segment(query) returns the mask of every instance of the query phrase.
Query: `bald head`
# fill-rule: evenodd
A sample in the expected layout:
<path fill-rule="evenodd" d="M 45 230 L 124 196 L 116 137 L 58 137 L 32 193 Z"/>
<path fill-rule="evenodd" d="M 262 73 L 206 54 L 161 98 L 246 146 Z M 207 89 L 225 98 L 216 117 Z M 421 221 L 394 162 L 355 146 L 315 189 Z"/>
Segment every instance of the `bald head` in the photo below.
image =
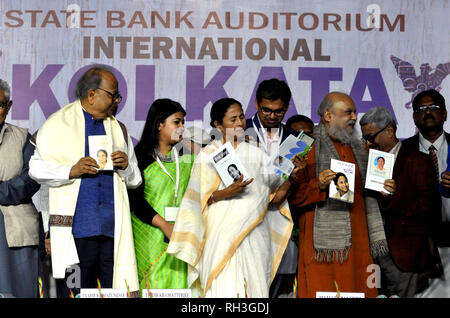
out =
<path fill-rule="evenodd" d="M 119 92 L 118 83 L 116 78 L 112 72 L 108 69 L 103 67 L 94 67 L 85 72 L 77 83 L 77 87 L 74 95 L 79 98 L 84 109 L 93 116 L 94 119 L 102 119 L 116 114 L 118 107 L 118 105 L 122 99 L 122 97 Z"/>
<path fill-rule="evenodd" d="M 319 116 L 322 118 L 327 110 L 330 111 L 333 106 L 338 102 L 340 101 L 345 103 L 354 105 L 353 101 L 350 96 L 345 93 L 341 92 L 330 92 L 324 97 L 319 106 L 318 111 Z"/>
<path fill-rule="evenodd" d="M 116 78 L 112 72 L 108 67 L 101 65 L 95 66 L 86 71 L 78 81 L 74 93 L 74 97 L 79 99 L 83 99 L 87 97 L 89 90 L 96 90 L 101 86 L 103 78 L 107 78 L 109 80 L 117 82 Z"/>

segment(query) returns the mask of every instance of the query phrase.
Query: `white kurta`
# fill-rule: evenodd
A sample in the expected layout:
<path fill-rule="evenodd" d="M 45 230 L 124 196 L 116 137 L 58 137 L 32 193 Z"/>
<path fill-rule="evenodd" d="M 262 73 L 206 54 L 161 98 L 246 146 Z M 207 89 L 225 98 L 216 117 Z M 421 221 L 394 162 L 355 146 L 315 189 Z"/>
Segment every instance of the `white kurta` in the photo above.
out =
<path fill-rule="evenodd" d="M 37 133 L 36 150 L 30 161 L 29 175 L 37 181 L 49 187 L 48 212 L 59 218 L 73 217 L 75 210 L 81 178 L 70 180 L 69 175 L 71 167 L 81 158 L 85 156 L 84 136 L 85 132 L 84 119 L 81 103 L 77 100 L 51 115 Z M 114 265 L 113 288 L 124 288 L 128 285 L 131 291 L 138 291 L 137 271 L 127 191 L 126 187 L 137 187 L 141 182 L 141 177 L 130 138 L 126 142 L 120 125 L 114 117 L 108 117 L 104 121 L 106 135 L 116 151 L 126 152 L 129 159 L 128 168 L 113 175 L 114 193 L 114 215 L 115 219 L 114 236 Z M 50 226 L 52 253 L 52 269 L 54 278 L 64 278 L 66 267 L 79 262 L 72 232 L 71 225 L 58 226 Z"/>

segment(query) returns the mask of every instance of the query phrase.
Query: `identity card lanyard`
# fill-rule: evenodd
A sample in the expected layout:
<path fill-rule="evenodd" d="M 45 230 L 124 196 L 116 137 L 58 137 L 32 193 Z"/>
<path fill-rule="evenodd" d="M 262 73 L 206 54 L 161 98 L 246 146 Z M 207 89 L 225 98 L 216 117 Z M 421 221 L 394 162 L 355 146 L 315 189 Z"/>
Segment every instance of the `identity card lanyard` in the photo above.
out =
<path fill-rule="evenodd" d="M 258 118 L 257 114 L 255 114 L 252 119 L 253 122 L 256 128 L 255 130 L 257 135 L 258 139 L 261 140 L 266 153 L 268 154 L 270 153 L 268 148 L 267 143 L 263 135 L 260 134 L 259 129 L 264 129 L 261 125 Z M 283 128 L 282 125 L 280 125 L 279 130 L 278 148 L 280 147 L 283 132 Z"/>
<path fill-rule="evenodd" d="M 174 155 L 175 155 L 176 171 L 176 180 L 173 179 L 173 178 L 164 166 L 158 156 L 156 156 L 156 159 L 158 163 L 161 168 L 170 178 L 174 183 L 175 203 L 176 205 L 176 202 L 178 194 L 179 182 L 180 175 L 179 160 L 177 148 L 173 147 Z"/>

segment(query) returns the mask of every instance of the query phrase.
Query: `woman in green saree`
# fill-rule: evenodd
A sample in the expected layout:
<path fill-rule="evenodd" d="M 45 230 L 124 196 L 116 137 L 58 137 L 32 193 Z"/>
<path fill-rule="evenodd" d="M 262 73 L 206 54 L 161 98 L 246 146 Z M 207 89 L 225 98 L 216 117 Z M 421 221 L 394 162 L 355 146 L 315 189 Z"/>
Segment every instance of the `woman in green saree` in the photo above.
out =
<path fill-rule="evenodd" d="M 129 191 L 134 239 L 140 284 L 140 288 L 165 289 L 174 289 L 187 288 L 187 264 L 165 252 L 173 229 L 176 212 L 187 186 L 190 177 L 190 173 L 194 159 L 193 154 L 185 155 L 180 154 L 174 146 L 182 139 L 184 124 L 185 111 L 180 104 L 169 99 L 159 99 L 154 101 L 149 110 L 141 139 L 135 148 L 138 163 L 144 182 L 139 188 Z"/>

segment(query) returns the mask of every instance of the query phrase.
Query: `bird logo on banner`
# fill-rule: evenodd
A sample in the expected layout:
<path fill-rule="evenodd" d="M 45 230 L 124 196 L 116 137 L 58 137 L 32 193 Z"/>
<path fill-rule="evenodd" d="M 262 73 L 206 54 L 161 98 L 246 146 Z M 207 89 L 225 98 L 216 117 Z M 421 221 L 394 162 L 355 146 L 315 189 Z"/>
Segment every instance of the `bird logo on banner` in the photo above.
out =
<path fill-rule="evenodd" d="M 392 55 L 391 56 L 391 60 L 395 67 L 397 74 L 402 81 L 405 90 L 412 93 L 411 100 L 405 104 L 405 107 L 409 109 L 415 96 L 422 91 L 430 89 L 434 89 L 437 91 L 441 91 L 441 84 L 444 79 L 450 72 L 450 62 L 438 64 L 433 73 L 429 73 L 433 70 L 428 63 L 425 63 L 420 66 L 420 75 L 416 76 L 416 72 L 414 66 L 410 63 Z"/>

